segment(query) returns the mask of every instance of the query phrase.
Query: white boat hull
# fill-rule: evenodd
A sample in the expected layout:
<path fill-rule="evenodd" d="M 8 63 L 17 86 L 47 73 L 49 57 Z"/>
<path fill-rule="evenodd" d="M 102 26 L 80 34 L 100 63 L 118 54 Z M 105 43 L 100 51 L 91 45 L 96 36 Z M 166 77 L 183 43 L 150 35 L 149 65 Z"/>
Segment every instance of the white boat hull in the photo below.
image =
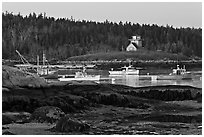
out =
<path fill-rule="evenodd" d="M 157 76 L 157 80 L 179 80 L 192 79 L 192 76 L 189 74 L 185 75 L 163 75 Z"/>
<path fill-rule="evenodd" d="M 82 77 L 68 78 L 58 78 L 59 81 L 99 81 L 100 79 L 100 75 L 95 75 L 97 76 L 90 76 Z"/>
<path fill-rule="evenodd" d="M 139 70 L 135 70 L 133 71 L 109 71 L 109 74 L 112 75 L 138 75 L 139 74 Z"/>

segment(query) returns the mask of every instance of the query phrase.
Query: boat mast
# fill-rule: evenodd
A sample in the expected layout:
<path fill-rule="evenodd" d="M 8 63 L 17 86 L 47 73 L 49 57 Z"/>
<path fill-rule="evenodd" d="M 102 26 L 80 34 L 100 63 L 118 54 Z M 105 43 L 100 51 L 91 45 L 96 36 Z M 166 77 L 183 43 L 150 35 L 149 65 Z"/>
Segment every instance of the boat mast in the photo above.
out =
<path fill-rule="evenodd" d="M 37 54 L 37 74 L 39 74 L 39 56 Z"/>
<path fill-rule="evenodd" d="M 47 61 L 46 58 L 44 51 L 43 52 L 43 67 L 45 67 L 45 74 L 47 75 L 49 70 L 48 66 L 49 68 L 48 64 L 47 67 L 45 63 Z"/>
<path fill-rule="evenodd" d="M 46 61 L 45 57 L 44 50 L 43 53 L 43 68 L 45 65 L 45 59 Z"/>

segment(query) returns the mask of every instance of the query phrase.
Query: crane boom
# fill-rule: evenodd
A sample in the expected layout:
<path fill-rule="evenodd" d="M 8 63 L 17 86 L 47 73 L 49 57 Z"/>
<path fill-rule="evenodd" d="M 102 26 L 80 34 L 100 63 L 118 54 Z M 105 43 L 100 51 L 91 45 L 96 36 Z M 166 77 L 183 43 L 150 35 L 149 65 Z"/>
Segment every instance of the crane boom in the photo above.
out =
<path fill-rule="evenodd" d="M 24 64 L 31 64 L 18 52 L 20 51 L 16 50 L 17 54 L 20 56 L 21 60 Z"/>

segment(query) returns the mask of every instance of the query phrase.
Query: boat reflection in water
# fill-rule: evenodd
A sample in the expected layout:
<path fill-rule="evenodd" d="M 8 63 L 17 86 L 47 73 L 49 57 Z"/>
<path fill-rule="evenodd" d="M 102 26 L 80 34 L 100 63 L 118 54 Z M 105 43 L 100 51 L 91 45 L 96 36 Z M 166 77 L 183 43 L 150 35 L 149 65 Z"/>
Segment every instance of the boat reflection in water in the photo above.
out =
<path fill-rule="evenodd" d="M 177 68 L 172 70 L 172 73 L 171 73 L 167 75 L 149 75 L 149 73 L 146 74 L 148 75 L 128 75 L 124 74 L 124 73 L 119 75 L 119 72 L 118 75 L 109 75 L 109 77 L 114 78 L 115 78 L 115 82 L 113 83 L 122 84 L 135 87 L 146 86 L 166 85 L 195 85 L 195 80 L 196 79 L 192 80 L 192 76 L 191 72 L 186 71 L 185 66 L 182 68 L 179 67 L 179 65 L 177 65 Z M 200 79 L 198 79 L 198 83 L 200 83 Z M 109 72 L 110 74 L 110 71 Z"/>
<path fill-rule="evenodd" d="M 155 83 L 155 86 L 157 82 L 156 78 L 153 77 L 155 76 L 145 75 L 109 75 L 110 78 L 114 79 L 113 83 L 111 84 L 120 84 L 134 87 L 149 86 Z"/>
<path fill-rule="evenodd" d="M 202 79 L 199 78 L 202 76 L 192 76 L 192 79 L 169 79 L 163 80 L 165 79 L 160 80 L 156 79 L 155 75 L 122 75 L 118 76 L 114 75 L 109 75 L 110 78 L 114 78 L 114 82 L 113 80 L 112 84 L 120 84 L 135 87 L 153 86 L 164 85 L 187 85 L 196 87 L 201 88 L 202 88 Z"/>
<path fill-rule="evenodd" d="M 109 75 L 109 77 L 114 78 L 115 78 L 114 84 L 121 84 L 136 87 L 149 86 L 168 85 L 188 85 L 200 88 L 202 88 L 202 78 L 201 80 L 202 73 L 193 72 L 186 71 L 185 66 L 182 68 L 179 67 L 179 65 L 177 65 L 177 68 L 172 70 L 172 73 L 165 75 L 149 75 L 149 73 L 147 73 L 147 75 Z M 149 72 L 151 72 L 150 70 Z"/>
<path fill-rule="evenodd" d="M 62 79 L 62 76 L 63 74 L 65 78 L 60 81 L 66 80 L 70 81 L 71 80 L 76 80 L 76 79 L 80 80 L 84 80 L 91 79 L 94 81 L 98 80 L 96 81 L 99 83 L 103 83 L 120 84 L 135 87 L 153 86 L 164 85 L 188 85 L 200 88 L 202 88 L 202 80 L 201 75 L 202 77 L 202 71 L 200 71 L 200 68 L 191 69 L 189 75 L 190 73 L 192 79 L 157 79 L 157 76 L 169 76 L 169 72 L 170 73 L 173 71 L 170 69 L 151 69 L 146 69 L 142 71 L 141 70 L 139 75 L 110 75 L 108 70 L 104 70 L 88 69 L 85 71 L 88 73 L 89 77 L 85 76 L 84 78 L 76 78 L 76 72 L 77 72 L 81 70 L 72 70 L 68 69 L 64 70 L 59 70 L 59 76 L 60 74 Z M 66 77 L 70 77 L 66 79 L 65 79 Z M 147 73 L 151 72 L 150 73 L 150 74 Z M 69 75 L 69 76 L 67 75 L 68 73 Z M 71 73 L 72 75 L 72 76 L 70 75 Z M 55 80 L 58 81 L 58 80 L 59 79 Z M 100 75 L 100 80 L 99 78 Z M 95 75 L 95 79 L 94 77 Z"/>

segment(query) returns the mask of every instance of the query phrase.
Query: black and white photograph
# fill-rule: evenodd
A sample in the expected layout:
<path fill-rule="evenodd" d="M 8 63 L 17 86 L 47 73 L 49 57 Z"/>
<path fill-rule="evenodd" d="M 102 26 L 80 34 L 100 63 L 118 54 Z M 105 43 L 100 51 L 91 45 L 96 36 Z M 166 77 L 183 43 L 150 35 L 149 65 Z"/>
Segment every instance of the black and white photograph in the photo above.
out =
<path fill-rule="evenodd" d="M 25 2 L 2 1 L 2 8 L 2 74 L 2 135 L 202 135 L 202 2 L 184 2 L 158 2 L 118 1 L 97 1 L 78 2 L 64 1 Z"/>

